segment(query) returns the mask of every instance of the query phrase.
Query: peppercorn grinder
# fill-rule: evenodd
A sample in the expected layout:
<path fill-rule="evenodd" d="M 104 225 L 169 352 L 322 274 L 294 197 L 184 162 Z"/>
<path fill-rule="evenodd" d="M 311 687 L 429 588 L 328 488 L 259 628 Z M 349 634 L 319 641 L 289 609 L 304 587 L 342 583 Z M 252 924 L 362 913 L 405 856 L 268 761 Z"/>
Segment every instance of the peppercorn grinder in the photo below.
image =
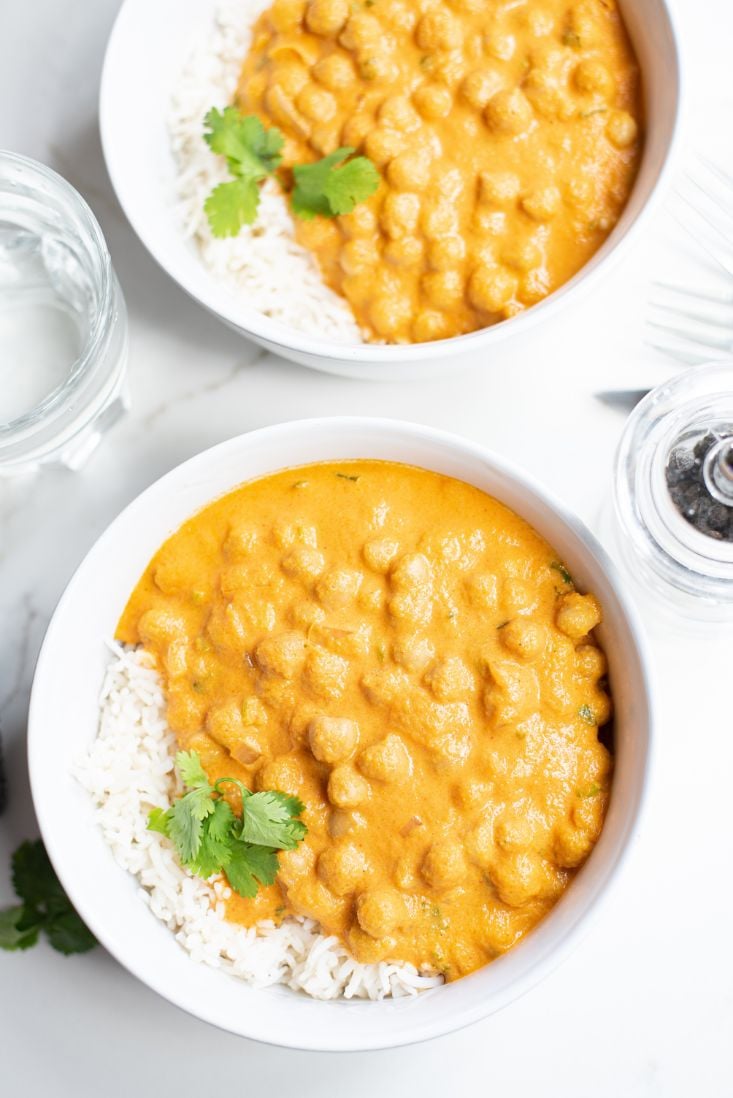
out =
<path fill-rule="evenodd" d="M 689 370 L 651 391 L 630 416 L 617 452 L 614 483 L 615 545 L 617 556 L 635 582 L 668 611 L 691 620 L 733 623 L 733 361 L 722 361 Z"/>

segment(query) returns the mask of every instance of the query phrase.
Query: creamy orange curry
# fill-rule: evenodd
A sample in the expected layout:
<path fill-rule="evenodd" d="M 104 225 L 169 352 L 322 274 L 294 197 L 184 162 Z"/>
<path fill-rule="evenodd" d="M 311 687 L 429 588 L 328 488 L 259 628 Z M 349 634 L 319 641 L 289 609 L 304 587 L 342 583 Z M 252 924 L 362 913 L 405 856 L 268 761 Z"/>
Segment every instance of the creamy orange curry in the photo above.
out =
<path fill-rule="evenodd" d="M 578 593 L 554 551 L 530 526 L 501 503 L 463 482 L 415 468 L 376 460 L 304 466 L 247 484 L 202 510 L 169 539 L 152 560 L 124 612 L 116 635 L 153 653 L 165 685 L 169 722 L 183 748 L 197 750 L 211 779 L 235 775 L 250 787 L 296 793 L 305 804 L 306 839 L 295 851 L 280 853 L 278 881 L 252 900 L 231 897 L 228 916 L 246 924 L 291 913 L 310 916 L 347 945 L 358 960 L 398 959 L 457 978 L 488 962 L 520 940 L 554 905 L 597 840 L 607 804 L 611 759 L 597 732 L 610 716 L 605 657 L 592 636 L 602 614 L 594 595 Z"/>
<path fill-rule="evenodd" d="M 383 181 L 373 197 L 346 216 L 298 223 L 297 236 L 316 256 L 327 283 L 347 299 L 367 339 L 394 342 L 428 341 L 467 333 L 513 315 L 541 299 L 572 277 L 600 246 L 616 222 L 630 192 L 640 157 L 641 100 L 638 67 L 615 0 L 292 0 L 276 0 L 257 22 L 237 90 L 237 106 L 285 133 L 284 166 L 315 159 L 346 145 L 354 148 L 377 164 Z"/>

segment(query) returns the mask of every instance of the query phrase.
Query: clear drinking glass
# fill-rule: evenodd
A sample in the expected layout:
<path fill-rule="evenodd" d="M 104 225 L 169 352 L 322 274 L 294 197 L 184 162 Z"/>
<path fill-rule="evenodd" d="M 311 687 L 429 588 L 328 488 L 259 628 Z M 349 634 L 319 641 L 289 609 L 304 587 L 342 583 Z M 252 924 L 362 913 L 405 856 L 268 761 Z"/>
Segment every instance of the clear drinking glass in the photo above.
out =
<path fill-rule="evenodd" d="M 100 227 L 85 201 L 61 176 L 43 165 L 16 154 L 0 151 L 0 477 L 32 472 L 47 463 L 79 468 L 130 403 L 126 379 L 127 355 L 127 315 L 124 301 Z"/>
<path fill-rule="evenodd" d="M 671 616 L 694 622 L 733 623 L 733 362 L 723 361 L 689 370 L 652 391 L 635 409 L 628 421 L 617 452 L 614 491 L 615 518 L 611 547 L 646 601 L 651 599 Z"/>

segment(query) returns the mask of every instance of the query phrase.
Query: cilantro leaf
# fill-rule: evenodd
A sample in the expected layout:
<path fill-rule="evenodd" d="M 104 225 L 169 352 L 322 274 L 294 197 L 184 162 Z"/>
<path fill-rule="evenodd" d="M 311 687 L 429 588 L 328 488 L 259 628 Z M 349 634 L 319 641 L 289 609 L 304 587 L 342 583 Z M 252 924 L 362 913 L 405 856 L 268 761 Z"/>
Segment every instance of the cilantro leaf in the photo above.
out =
<path fill-rule="evenodd" d="M 235 818 L 230 806 L 225 800 L 220 799 L 215 802 L 213 811 L 203 823 L 201 844 L 197 856 L 189 865 L 193 872 L 206 879 L 221 871 L 228 863 L 231 855 L 230 844 L 231 831 Z"/>
<path fill-rule="evenodd" d="M 259 204 L 259 188 L 253 179 L 237 179 L 230 182 L 219 184 L 209 195 L 205 201 L 204 207 L 212 233 L 216 238 L 235 237 L 245 224 L 251 224 L 255 221 Z"/>
<path fill-rule="evenodd" d="M 298 799 L 277 791 L 266 791 L 257 793 L 247 799 L 244 811 L 243 839 L 250 843 L 282 849 L 294 849 L 306 833 L 306 826 L 302 821 L 292 818 L 303 812 L 304 806 Z"/>
<path fill-rule="evenodd" d="M 274 883 L 278 867 L 277 853 L 274 849 L 243 842 L 238 842 L 232 845 L 231 857 L 225 869 L 226 876 L 231 886 L 237 893 L 246 898 L 253 898 L 258 892 L 258 881 L 265 886 Z"/>
<path fill-rule="evenodd" d="M 213 235 L 220 238 L 237 235 L 244 224 L 253 224 L 259 205 L 259 183 L 277 168 L 281 160 L 281 150 L 284 140 L 282 133 L 274 127 L 266 130 L 257 116 L 243 116 L 235 107 L 227 107 L 222 112 L 213 107 L 204 118 L 207 131 L 203 136 L 213 152 L 226 157 L 229 170 L 234 179 L 215 187 L 205 201 L 204 207 Z"/>
<path fill-rule="evenodd" d="M 295 213 L 303 219 L 310 219 L 317 215 L 330 217 L 351 212 L 357 204 L 366 200 L 379 186 L 380 177 L 375 166 L 368 158 L 361 156 L 349 159 L 355 151 L 352 147 L 344 146 L 320 160 L 310 164 L 296 165 L 293 170 L 295 185 L 292 195 L 292 206 Z"/>
<path fill-rule="evenodd" d="M 209 786 L 205 788 L 195 788 L 176 801 L 171 809 L 171 818 L 169 824 L 169 835 L 178 849 L 179 855 L 183 863 L 187 864 L 197 857 L 201 845 L 203 833 L 203 822 L 214 809 L 214 802 L 211 796 L 212 790 Z"/>
<path fill-rule="evenodd" d="M 229 106 L 222 111 L 212 108 L 205 117 L 204 122 L 209 131 L 203 135 L 212 152 L 226 157 L 232 174 L 246 178 L 261 179 L 275 171 L 281 160 L 280 152 L 284 142 L 283 134 L 276 128 L 266 130 L 259 118 L 253 115 L 243 116 L 236 108 Z"/>
<path fill-rule="evenodd" d="M 586 723 L 595 726 L 597 722 L 593 711 L 589 705 L 585 704 L 578 709 L 578 716 Z"/>
<path fill-rule="evenodd" d="M 36 944 L 39 934 L 39 924 L 35 923 L 25 927 L 26 917 L 26 910 L 23 905 L 19 905 L 0 911 L 0 948 L 7 951 L 24 950 Z"/>
<path fill-rule="evenodd" d="M 66 956 L 76 953 L 89 952 L 96 944 L 96 939 L 73 908 L 69 905 L 67 910 L 53 918 L 45 927 L 45 932 L 52 947 Z"/>
<path fill-rule="evenodd" d="M 168 837 L 170 832 L 171 809 L 165 810 L 159 807 L 154 807 L 150 812 L 148 816 L 147 828 L 152 831 L 160 833 Z"/>
<path fill-rule="evenodd" d="M 88 951 L 97 943 L 95 938 L 74 910 L 54 871 L 42 841 L 23 842 L 15 851 L 12 861 L 12 878 L 15 891 L 23 903 L 0 912 L 0 948 L 7 950 L 26 949 L 36 944 L 41 930 L 45 933 L 52 947 L 65 954 Z"/>
<path fill-rule="evenodd" d="M 50 862 L 43 843 L 39 840 L 34 842 L 28 841 L 22 843 L 13 854 L 11 875 L 15 892 L 27 907 L 38 907 L 44 905 L 51 896 L 67 900 L 64 891 Z"/>
<path fill-rule="evenodd" d="M 175 763 L 184 784 L 191 789 L 206 788 L 210 793 L 212 788 L 207 775 L 202 766 L 199 755 L 194 751 L 189 752 L 181 751 L 176 754 Z"/>

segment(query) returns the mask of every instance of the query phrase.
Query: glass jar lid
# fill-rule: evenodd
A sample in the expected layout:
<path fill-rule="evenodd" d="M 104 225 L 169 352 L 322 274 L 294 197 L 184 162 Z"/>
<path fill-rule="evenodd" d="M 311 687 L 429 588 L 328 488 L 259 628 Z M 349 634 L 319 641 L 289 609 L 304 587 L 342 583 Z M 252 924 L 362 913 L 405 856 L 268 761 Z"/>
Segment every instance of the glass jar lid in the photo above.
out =
<path fill-rule="evenodd" d="M 733 616 L 733 362 L 725 361 L 689 370 L 652 391 L 635 409 L 622 436 L 616 461 L 615 504 L 627 563 L 636 565 L 641 581 L 668 587 L 695 601 L 702 616 Z"/>

